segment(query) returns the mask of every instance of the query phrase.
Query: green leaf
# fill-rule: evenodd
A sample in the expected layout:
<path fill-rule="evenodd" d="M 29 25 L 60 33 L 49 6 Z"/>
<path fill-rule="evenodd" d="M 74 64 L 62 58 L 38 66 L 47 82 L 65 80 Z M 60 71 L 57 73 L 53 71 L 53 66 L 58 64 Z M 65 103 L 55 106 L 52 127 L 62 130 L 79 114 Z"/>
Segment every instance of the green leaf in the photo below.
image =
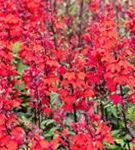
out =
<path fill-rule="evenodd" d="M 27 108 L 29 106 L 28 103 L 22 103 L 21 106 Z"/>
<path fill-rule="evenodd" d="M 19 63 L 18 68 L 19 75 L 20 73 L 22 75 L 24 71 L 24 70 L 28 68 L 28 65 L 25 65 L 21 63 Z"/>
<path fill-rule="evenodd" d="M 108 150 L 121 150 L 121 148 L 120 147 L 116 145 L 112 145 L 106 142 L 104 142 L 106 147 L 107 147 Z"/>
<path fill-rule="evenodd" d="M 126 85 L 123 89 L 124 93 L 127 94 L 130 90 L 131 89 L 127 86 Z"/>
<path fill-rule="evenodd" d="M 125 143 L 125 141 L 124 140 L 120 138 L 121 139 L 115 139 L 115 141 L 123 147 L 123 146 Z"/>
<path fill-rule="evenodd" d="M 20 91 L 21 91 L 25 90 L 25 86 L 24 81 L 20 80 L 21 85 L 20 83 L 20 85 L 16 84 L 15 83 L 15 88 L 19 90 Z M 20 78 L 20 77 L 19 76 L 19 78 Z"/>
<path fill-rule="evenodd" d="M 113 130 L 111 133 L 111 135 L 115 138 L 119 138 L 120 135 L 118 134 L 122 131 L 120 130 Z"/>
<path fill-rule="evenodd" d="M 58 99 L 59 95 L 57 93 L 53 92 L 51 92 L 50 99 L 51 97 L 51 102 L 52 104 Z"/>
<path fill-rule="evenodd" d="M 20 50 L 21 43 L 18 41 L 19 42 L 15 42 L 13 45 L 13 50 L 12 48 L 13 52 L 14 53 L 18 53 Z"/>
<path fill-rule="evenodd" d="M 108 101 L 104 103 L 104 109 L 109 108 L 107 107 L 112 107 L 112 105 L 111 101 Z"/>
<path fill-rule="evenodd" d="M 133 121 L 135 117 L 135 106 L 130 106 L 132 107 L 128 108 L 128 112 L 127 115 L 130 120 Z"/>
<path fill-rule="evenodd" d="M 44 137 L 48 139 L 52 139 L 50 138 L 52 137 L 55 135 L 55 131 L 59 129 L 58 127 L 54 127 L 52 128 L 47 132 L 44 133 Z"/>
<path fill-rule="evenodd" d="M 47 126 L 56 122 L 55 121 L 54 119 L 48 119 L 43 121 L 42 120 L 41 126 Z"/>
<path fill-rule="evenodd" d="M 117 110 L 116 106 L 112 106 L 111 108 L 111 112 L 117 119 Z"/>

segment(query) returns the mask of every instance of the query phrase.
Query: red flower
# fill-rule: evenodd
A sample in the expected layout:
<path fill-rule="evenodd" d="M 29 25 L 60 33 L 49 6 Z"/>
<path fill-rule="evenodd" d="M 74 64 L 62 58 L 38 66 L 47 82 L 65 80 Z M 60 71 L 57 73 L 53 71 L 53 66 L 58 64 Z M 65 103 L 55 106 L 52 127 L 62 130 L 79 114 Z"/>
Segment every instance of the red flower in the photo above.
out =
<path fill-rule="evenodd" d="M 113 102 L 115 104 L 123 104 L 123 99 L 121 95 L 115 94 L 116 95 L 111 95 L 110 98 Z"/>

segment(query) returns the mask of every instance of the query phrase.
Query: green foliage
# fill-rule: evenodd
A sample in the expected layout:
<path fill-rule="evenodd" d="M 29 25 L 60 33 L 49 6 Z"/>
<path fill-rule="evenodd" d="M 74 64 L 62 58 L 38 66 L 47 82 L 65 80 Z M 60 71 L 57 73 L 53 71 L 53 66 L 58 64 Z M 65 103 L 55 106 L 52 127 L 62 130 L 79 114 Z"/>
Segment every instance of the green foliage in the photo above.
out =
<path fill-rule="evenodd" d="M 18 53 L 20 50 L 21 43 L 18 41 L 19 42 L 15 42 L 13 45 L 13 50 L 12 48 L 13 53 Z"/>
<path fill-rule="evenodd" d="M 133 105 L 128 108 L 128 112 L 127 115 L 129 120 L 133 121 L 135 118 L 135 106 Z"/>

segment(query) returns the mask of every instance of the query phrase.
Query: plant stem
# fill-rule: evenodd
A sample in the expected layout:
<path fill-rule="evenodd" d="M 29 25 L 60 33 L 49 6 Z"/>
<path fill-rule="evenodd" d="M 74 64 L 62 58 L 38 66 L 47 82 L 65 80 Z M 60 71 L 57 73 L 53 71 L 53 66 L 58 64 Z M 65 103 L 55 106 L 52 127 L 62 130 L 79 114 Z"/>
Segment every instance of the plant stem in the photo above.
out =
<path fill-rule="evenodd" d="M 107 108 L 104 109 L 105 113 L 105 119 L 107 122 L 108 118 L 108 115 Z"/>
<path fill-rule="evenodd" d="M 117 128 L 119 128 L 119 114 L 118 116 L 119 111 L 118 106 L 116 106 L 117 112 Z"/>
<path fill-rule="evenodd" d="M 77 112 L 75 103 L 73 103 L 74 116 L 74 121 L 77 122 Z"/>
<path fill-rule="evenodd" d="M 124 103 L 123 101 L 122 110 L 123 117 L 125 128 L 125 132 L 130 134 L 132 136 L 130 133 L 129 129 L 128 129 L 126 116 L 124 110 L 124 106 L 125 108 Z M 121 96 L 124 97 L 124 95 L 123 90 L 121 84 L 120 87 Z M 128 149 L 131 150 L 130 144 L 127 140 Z"/>
<path fill-rule="evenodd" d="M 101 99 L 100 102 L 100 107 L 102 120 L 104 121 L 104 110 L 103 105 Z"/>
<path fill-rule="evenodd" d="M 78 42 L 78 46 L 79 48 L 82 44 L 82 36 L 81 38 L 82 33 L 82 29 L 83 15 L 83 10 L 84 0 L 81 0 L 80 4 L 80 8 L 79 19 L 79 26 L 78 24 L 79 28 L 78 37 L 79 38 Z"/>
<path fill-rule="evenodd" d="M 73 107 L 74 113 L 73 111 L 75 124 L 76 130 L 77 128 L 77 123 L 76 125 L 77 121 L 77 112 L 75 103 L 73 103 Z M 77 131 L 74 132 L 77 134 Z"/>
<path fill-rule="evenodd" d="M 86 123 L 88 127 L 89 134 L 90 134 L 92 138 L 94 137 L 92 133 L 90 128 L 89 127 L 89 119 L 87 113 L 84 113 Z"/>

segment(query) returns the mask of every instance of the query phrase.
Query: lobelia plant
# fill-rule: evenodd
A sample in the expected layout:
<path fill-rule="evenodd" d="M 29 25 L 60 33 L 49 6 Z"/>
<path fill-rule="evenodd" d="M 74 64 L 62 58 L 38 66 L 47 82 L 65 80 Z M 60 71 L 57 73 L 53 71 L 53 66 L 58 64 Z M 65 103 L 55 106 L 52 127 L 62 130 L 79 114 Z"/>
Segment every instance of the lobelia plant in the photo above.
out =
<path fill-rule="evenodd" d="M 100 0 L 19 0 L 8 0 L 6 1 L 0 0 L 0 95 L 0 150 L 94 150 L 135 150 L 135 135 L 134 131 L 135 127 L 135 106 L 135 84 L 134 80 L 135 74 L 135 63 L 134 50 L 135 46 L 134 42 L 135 36 L 134 22 L 135 18 L 135 5 L 130 1 Z"/>

